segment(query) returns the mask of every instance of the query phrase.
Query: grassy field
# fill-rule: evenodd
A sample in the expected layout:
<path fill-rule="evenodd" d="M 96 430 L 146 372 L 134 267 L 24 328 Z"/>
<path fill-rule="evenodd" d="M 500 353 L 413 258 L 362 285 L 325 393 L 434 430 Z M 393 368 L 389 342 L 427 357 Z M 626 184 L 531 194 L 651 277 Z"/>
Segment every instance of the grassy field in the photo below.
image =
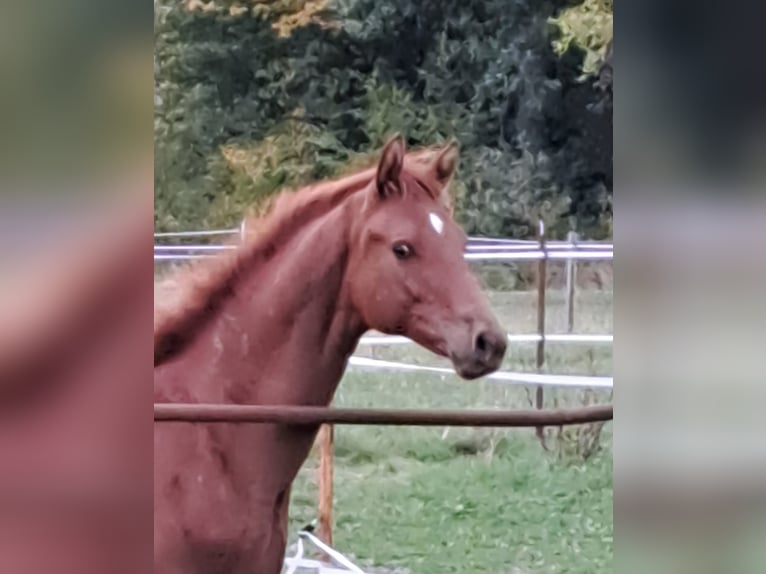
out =
<path fill-rule="evenodd" d="M 576 447 L 583 427 L 570 427 L 557 440 L 554 428 L 550 452 L 543 451 L 532 430 L 386 427 L 337 427 L 336 436 L 335 506 L 334 545 L 363 566 L 380 566 L 413 574 L 507 574 L 552 573 L 593 574 L 612 571 L 612 478 L 611 423 L 602 428 L 600 448 L 585 460 Z M 483 407 L 528 408 L 530 404 L 527 388 L 485 381 L 465 382 L 454 377 L 425 374 L 374 373 L 350 371 L 341 384 L 334 405 L 364 407 L 475 408 Z M 545 373 L 611 375 L 611 345 L 549 345 Z M 536 325 L 536 295 L 526 292 L 492 293 L 493 306 L 511 333 L 533 333 Z M 575 333 L 612 333 L 612 292 L 587 291 L 577 294 Z M 292 492 L 291 533 L 316 518 L 316 458 L 314 453 L 302 470 Z M 559 389 L 546 390 L 546 405 L 568 406 L 610 401 L 609 393 Z M 442 366 L 447 363 L 413 346 L 359 352 L 370 356 Z M 504 369 L 534 372 L 534 344 L 510 347 Z M 548 296 L 547 331 L 553 333 L 564 332 L 565 316 L 562 293 L 551 291 Z"/>

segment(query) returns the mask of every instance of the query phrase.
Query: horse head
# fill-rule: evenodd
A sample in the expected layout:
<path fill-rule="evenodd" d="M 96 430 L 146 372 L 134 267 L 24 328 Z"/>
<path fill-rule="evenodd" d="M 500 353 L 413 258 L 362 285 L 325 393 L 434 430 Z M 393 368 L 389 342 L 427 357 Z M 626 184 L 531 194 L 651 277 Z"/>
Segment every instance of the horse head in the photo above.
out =
<path fill-rule="evenodd" d="M 403 138 L 397 135 L 388 141 L 381 154 L 375 176 L 365 191 L 363 212 L 352 227 L 348 274 L 348 282 L 353 303 L 368 327 L 389 334 L 403 335 L 439 355 L 450 358 L 458 375 L 469 380 L 499 369 L 506 351 L 507 337 L 490 308 L 489 303 L 476 278 L 464 258 L 466 235 L 453 218 L 448 188 L 457 166 L 459 151 L 456 142 L 451 142 L 435 153 L 407 155 Z"/>

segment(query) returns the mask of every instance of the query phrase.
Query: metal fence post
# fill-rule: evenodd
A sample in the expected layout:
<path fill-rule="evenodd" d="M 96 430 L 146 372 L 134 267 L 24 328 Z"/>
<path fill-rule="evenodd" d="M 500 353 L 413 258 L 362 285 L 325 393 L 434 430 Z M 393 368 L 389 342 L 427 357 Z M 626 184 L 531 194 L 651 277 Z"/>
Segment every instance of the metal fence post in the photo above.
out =
<path fill-rule="evenodd" d="M 574 333 L 574 305 L 576 282 L 576 261 L 572 258 L 566 259 L 566 299 L 567 321 L 567 333 Z M 568 242 L 573 245 L 573 250 L 578 238 L 577 232 L 569 231 L 567 238 Z"/>
<path fill-rule="evenodd" d="M 536 351 L 536 362 L 537 372 L 541 373 L 544 362 L 545 350 L 545 322 L 546 300 L 547 276 L 547 253 L 546 244 L 545 225 L 542 219 L 539 219 L 538 234 L 539 248 L 543 256 L 540 258 L 538 266 L 538 294 L 537 317 L 537 327 L 539 338 Z M 536 393 L 536 409 L 542 409 L 544 405 L 544 393 L 542 384 L 537 386 Z M 544 427 L 538 426 L 536 429 L 536 434 L 545 450 L 548 450 L 545 439 Z"/>

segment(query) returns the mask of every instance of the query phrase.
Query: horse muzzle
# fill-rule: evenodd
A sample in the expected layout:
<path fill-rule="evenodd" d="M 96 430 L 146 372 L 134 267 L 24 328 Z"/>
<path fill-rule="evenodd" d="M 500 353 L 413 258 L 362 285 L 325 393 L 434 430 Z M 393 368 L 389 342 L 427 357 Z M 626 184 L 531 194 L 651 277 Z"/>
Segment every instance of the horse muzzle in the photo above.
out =
<path fill-rule="evenodd" d="M 499 369 L 505 356 L 507 345 L 507 337 L 504 331 L 496 325 L 476 325 L 471 333 L 469 345 L 462 351 L 450 353 L 450 357 L 457 374 L 465 379 L 470 380 L 484 376 Z"/>

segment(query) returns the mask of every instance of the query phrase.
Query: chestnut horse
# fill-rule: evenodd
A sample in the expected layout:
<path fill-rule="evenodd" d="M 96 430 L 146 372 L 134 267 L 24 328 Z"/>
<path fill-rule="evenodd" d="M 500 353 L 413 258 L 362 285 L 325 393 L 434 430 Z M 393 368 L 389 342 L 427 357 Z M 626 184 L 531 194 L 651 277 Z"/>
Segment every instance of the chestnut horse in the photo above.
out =
<path fill-rule="evenodd" d="M 386 143 L 377 166 L 342 179 L 281 196 L 268 214 L 248 227 L 259 230 L 232 254 L 200 263 L 173 281 L 179 292 L 177 302 L 155 310 L 155 401 L 279 405 L 328 405 L 361 336 L 369 329 L 407 336 L 436 354 L 450 358 L 458 374 L 469 380 L 499 368 L 506 349 L 506 337 L 463 256 L 466 237 L 452 217 L 447 187 L 457 166 L 458 148 L 453 142 L 440 150 L 407 154 L 400 135 Z M 276 574 L 281 572 L 286 543 L 290 486 L 310 450 L 318 429 L 264 424 L 197 424 L 164 422 L 155 426 L 155 574 Z"/>

